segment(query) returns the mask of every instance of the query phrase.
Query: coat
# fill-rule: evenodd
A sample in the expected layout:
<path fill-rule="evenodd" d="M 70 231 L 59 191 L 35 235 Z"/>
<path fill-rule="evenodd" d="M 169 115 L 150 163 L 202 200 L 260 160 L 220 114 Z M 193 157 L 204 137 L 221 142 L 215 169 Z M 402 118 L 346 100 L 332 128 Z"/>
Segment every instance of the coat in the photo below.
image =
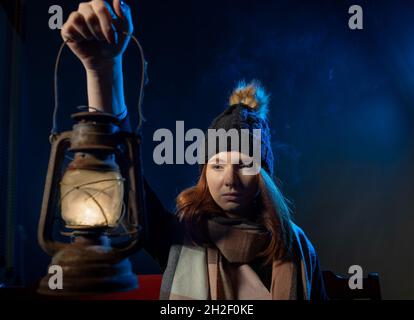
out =
<path fill-rule="evenodd" d="M 177 254 L 183 245 L 185 232 L 184 228 L 178 219 L 176 215 L 165 209 L 158 198 L 144 178 L 145 201 L 146 199 L 148 238 L 145 243 L 144 248 L 158 263 L 163 273 L 162 288 L 170 288 L 172 283 L 175 269 L 177 262 Z M 292 222 L 291 224 L 294 238 L 295 249 L 299 251 L 303 265 L 302 275 L 304 278 L 302 283 L 305 283 L 307 296 L 302 298 L 313 300 L 324 300 L 328 299 L 326 293 L 322 274 L 318 258 L 315 250 L 312 244 L 302 229 Z M 162 293 L 162 289 L 160 299 L 166 298 Z"/>

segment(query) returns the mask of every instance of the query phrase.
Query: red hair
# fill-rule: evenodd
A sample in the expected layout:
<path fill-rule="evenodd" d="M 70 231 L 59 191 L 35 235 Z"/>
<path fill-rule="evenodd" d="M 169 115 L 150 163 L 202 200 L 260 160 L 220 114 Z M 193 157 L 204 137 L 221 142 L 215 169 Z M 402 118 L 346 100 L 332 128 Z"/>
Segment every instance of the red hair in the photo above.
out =
<path fill-rule="evenodd" d="M 286 259 L 291 255 L 292 235 L 290 221 L 290 210 L 287 204 L 287 201 L 268 174 L 262 168 L 260 174 L 258 175 L 259 183 L 260 196 L 254 208 L 257 212 L 258 222 L 262 223 L 272 236 L 268 246 L 258 255 L 266 258 L 264 263 L 268 263 L 275 259 Z M 207 244 L 209 242 L 206 228 L 206 220 L 213 214 L 225 215 L 224 211 L 218 206 L 212 197 L 208 188 L 206 177 L 206 167 L 205 165 L 199 179 L 196 185 L 186 189 L 181 192 L 176 199 L 177 211 L 177 215 L 184 224 L 194 244 L 199 245 Z"/>

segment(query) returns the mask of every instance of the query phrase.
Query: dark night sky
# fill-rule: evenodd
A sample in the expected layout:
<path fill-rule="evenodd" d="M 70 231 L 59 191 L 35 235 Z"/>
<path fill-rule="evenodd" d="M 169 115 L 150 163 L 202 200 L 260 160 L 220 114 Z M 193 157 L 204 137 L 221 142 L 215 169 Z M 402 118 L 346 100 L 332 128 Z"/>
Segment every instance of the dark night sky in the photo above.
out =
<path fill-rule="evenodd" d="M 413 124 L 414 113 L 414 27 L 412 16 L 414 5 L 412 1 L 200 1 L 155 1 L 135 1 L 132 5 L 135 33 L 143 45 L 148 63 L 149 83 L 146 87 L 144 103 L 144 174 L 167 208 L 173 209 L 176 195 L 197 180 L 198 167 L 186 165 L 156 165 L 152 159 L 153 148 L 152 133 L 159 128 L 168 128 L 175 131 L 175 121 L 184 119 L 186 128 L 206 128 L 210 122 L 225 106 L 229 93 L 239 79 L 259 79 L 271 94 L 270 114 L 276 175 L 286 196 L 293 202 L 294 221 L 303 228 L 316 248 L 323 268 L 345 275 L 352 264 L 361 265 L 365 273 L 379 272 L 384 298 L 414 298 L 413 208 L 414 154 Z M 48 7 L 57 4 L 62 6 L 65 18 L 77 7 L 77 1 L 32 1 L 27 1 L 23 49 L 24 103 L 19 117 L 17 196 L 18 222 L 25 235 L 18 249 L 26 282 L 31 283 L 46 273 L 48 258 L 37 245 L 36 232 L 50 147 L 48 141 L 53 103 L 52 85 L 54 61 L 61 41 L 59 31 L 48 29 Z M 67 118 L 78 106 L 87 104 L 85 76 L 81 65 L 66 47 L 62 57 L 60 72 L 61 111 L 59 118 L 63 129 L 69 129 L 71 124 Z M 138 95 L 139 63 L 136 49 L 131 43 L 124 60 L 126 100 L 135 120 L 135 108 Z M 364 30 L 351 31 L 348 27 L 348 9 L 351 4 L 360 4 L 364 10 Z M 155 264 L 142 252 L 133 258 L 137 273 L 158 272 Z"/>

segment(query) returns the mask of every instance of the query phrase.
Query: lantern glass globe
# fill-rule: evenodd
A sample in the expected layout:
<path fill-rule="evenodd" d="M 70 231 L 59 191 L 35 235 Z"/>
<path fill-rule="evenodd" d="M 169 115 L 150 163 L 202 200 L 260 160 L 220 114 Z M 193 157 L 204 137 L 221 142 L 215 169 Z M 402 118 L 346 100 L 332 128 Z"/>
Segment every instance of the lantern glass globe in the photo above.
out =
<path fill-rule="evenodd" d="M 73 229 L 81 229 L 111 227 L 116 227 L 122 216 L 123 206 L 124 184 L 124 180 L 118 170 L 104 171 L 80 169 L 71 169 L 66 171 L 60 183 L 61 199 L 61 215 L 66 224 L 66 227 Z"/>

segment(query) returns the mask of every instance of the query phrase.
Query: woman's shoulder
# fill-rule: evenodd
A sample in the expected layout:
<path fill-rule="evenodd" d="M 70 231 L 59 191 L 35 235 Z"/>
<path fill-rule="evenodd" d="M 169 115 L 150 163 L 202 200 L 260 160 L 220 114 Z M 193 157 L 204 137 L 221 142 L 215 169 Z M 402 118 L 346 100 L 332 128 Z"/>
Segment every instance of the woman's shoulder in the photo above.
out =
<path fill-rule="evenodd" d="M 299 250 L 305 255 L 309 257 L 312 261 L 315 260 L 316 256 L 316 252 L 314 247 L 312 243 L 306 234 L 301 227 L 300 227 L 293 222 L 291 220 L 291 227 L 294 237 L 295 241 L 298 245 L 299 246 Z"/>
<path fill-rule="evenodd" d="M 291 226 L 297 243 L 303 260 L 307 276 L 308 283 L 311 294 L 310 299 L 326 300 L 327 298 L 323 281 L 323 276 L 320 267 L 319 260 L 316 253 L 315 249 L 308 237 L 302 229 L 298 226 L 295 223 L 291 222 Z"/>

